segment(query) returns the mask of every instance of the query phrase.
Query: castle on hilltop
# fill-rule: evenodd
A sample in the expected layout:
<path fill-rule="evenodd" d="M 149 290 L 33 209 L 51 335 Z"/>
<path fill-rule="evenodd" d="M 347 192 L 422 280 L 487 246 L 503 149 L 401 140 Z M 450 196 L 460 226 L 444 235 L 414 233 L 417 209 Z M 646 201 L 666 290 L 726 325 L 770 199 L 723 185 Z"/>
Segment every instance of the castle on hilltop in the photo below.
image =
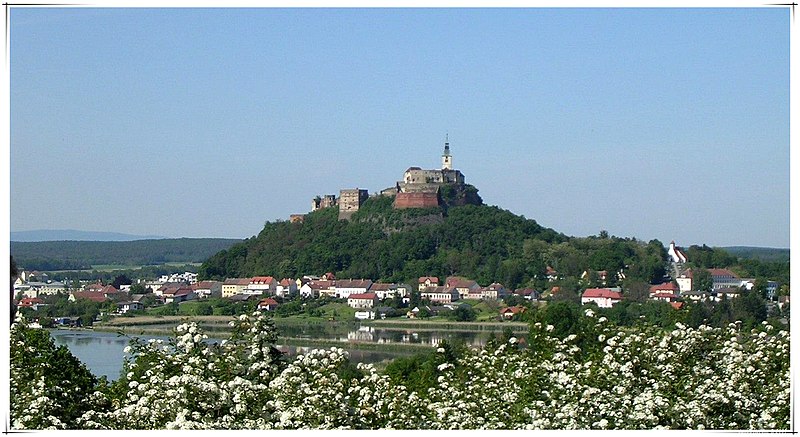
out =
<path fill-rule="evenodd" d="M 422 208 L 439 206 L 441 204 L 440 189 L 443 185 L 450 185 L 461 188 L 465 183 L 464 175 L 458 170 L 452 168 L 452 156 L 450 152 L 449 142 L 446 138 L 442 160 L 442 168 L 434 170 L 424 170 L 418 167 L 411 167 L 406 170 L 402 181 L 396 183 L 394 207 L 398 209 L 409 208 Z"/>
<path fill-rule="evenodd" d="M 406 170 L 401 181 L 397 181 L 395 185 L 372 195 L 394 196 L 393 206 L 395 209 L 436 207 L 442 205 L 441 190 L 443 186 L 451 186 L 457 191 L 463 190 L 465 183 L 465 179 L 461 171 L 452 168 L 452 156 L 448 139 L 446 137 L 442 158 L 442 168 L 429 170 L 418 167 L 411 167 Z M 354 189 L 342 189 L 338 198 L 332 194 L 317 196 L 312 200 L 311 211 L 323 208 L 339 206 L 339 219 L 349 219 L 369 197 L 368 190 L 356 188 Z M 299 221 L 299 215 L 293 215 Z"/>

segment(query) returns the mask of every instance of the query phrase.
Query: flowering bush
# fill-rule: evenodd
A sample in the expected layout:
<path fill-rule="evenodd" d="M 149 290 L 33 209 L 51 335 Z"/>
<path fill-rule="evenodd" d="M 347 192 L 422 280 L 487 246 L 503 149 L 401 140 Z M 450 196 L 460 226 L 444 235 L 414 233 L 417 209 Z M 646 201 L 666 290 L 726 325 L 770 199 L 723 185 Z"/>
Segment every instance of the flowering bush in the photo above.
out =
<path fill-rule="evenodd" d="M 17 428 L 56 427 L 110 429 L 644 429 L 788 429 L 790 416 L 789 334 L 765 324 L 746 332 L 734 323 L 723 329 L 702 326 L 696 330 L 679 324 L 671 331 L 647 325 L 621 329 L 587 310 L 580 335 L 556 336 L 552 325 L 533 324 L 526 348 L 512 337 L 479 350 L 466 349 L 455 355 L 448 345 L 438 348 L 425 368 L 431 384 L 416 384 L 413 389 L 368 365 L 352 366 L 342 349 L 315 350 L 286 361 L 273 347 L 276 332 L 270 319 L 258 313 L 234 320 L 232 338 L 219 344 L 209 344 L 201 330 L 193 323 L 177 326 L 175 337 L 168 341 L 132 341 L 122 377 L 109 388 L 100 387 L 88 403 L 78 403 L 84 413 L 76 420 L 38 415 L 35 420 L 24 415 L 25 407 L 58 411 L 59 398 L 34 376 L 26 386 L 12 381 L 12 393 L 20 396 L 11 416 Z M 12 347 L 19 356 L 36 353 L 22 342 L 12 342 Z M 19 369 L 12 372 L 12 379 L 21 377 Z"/>

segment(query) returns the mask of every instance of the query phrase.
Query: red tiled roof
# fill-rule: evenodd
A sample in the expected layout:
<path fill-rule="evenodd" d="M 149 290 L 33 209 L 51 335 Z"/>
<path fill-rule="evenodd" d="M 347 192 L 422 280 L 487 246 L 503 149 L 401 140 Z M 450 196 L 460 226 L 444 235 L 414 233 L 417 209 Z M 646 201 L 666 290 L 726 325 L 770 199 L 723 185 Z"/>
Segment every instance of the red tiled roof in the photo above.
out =
<path fill-rule="evenodd" d="M 259 277 L 253 277 L 250 282 L 250 283 L 257 284 L 269 284 L 275 281 L 273 277 L 271 276 L 261 276 Z"/>
<path fill-rule="evenodd" d="M 360 288 L 369 289 L 372 285 L 372 281 L 367 279 L 355 280 L 350 279 L 348 280 L 337 280 L 335 284 L 336 288 Z"/>
<path fill-rule="evenodd" d="M 671 299 L 679 297 L 675 294 L 671 293 L 665 293 L 661 292 L 663 293 L 657 293 L 653 294 L 653 297 L 656 298 L 671 298 Z"/>
<path fill-rule="evenodd" d="M 684 303 L 682 302 L 670 302 L 670 305 L 675 309 L 681 309 L 684 305 Z"/>
<path fill-rule="evenodd" d="M 25 297 L 20 301 L 19 306 L 31 306 L 34 304 L 39 304 L 43 303 L 43 300 L 38 298 L 33 298 Z"/>
<path fill-rule="evenodd" d="M 357 293 L 353 294 L 350 294 L 348 298 L 349 299 L 367 299 L 372 300 L 377 298 L 375 297 L 377 297 L 375 293 Z"/>
<path fill-rule="evenodd" d="M 393 283 L 373 283 L 369 290 L 374 291 L 388 291 L 392 289 L 397 287 L 397 285 Z"/>
<path fill-rule="evenodd" d="M 730 276 L 734 278 L 738 278 L 738 275 L 727 269 L 713 268 L 712 269 L 708 269 L 708 270 L 712 277 L 715 276 Z"/>
<path fill-rule="evenodd" d="M 606 289 L 590 288 L 584 291 L 582 297 L 587 298 L 601 298 L 622 299 L 622 295 L 618 292 Z"/>
<path fill-rule="evenodd" d="M 656 285 L 652 285 L 650 288 L 650 293 L 655 293 L 661 291 L 677 291 L 680 289 L 674 283 L 670 282 L 666 282 L 661 284 Z"/>
<path fill-rule="evenodd" d="M 336 285 L 336 282 L 334 281 L 317 280 L 315 281 L 312 280 L 307 282 L 310 288 L 315 289 L 328 289 Z"/>
<path fill-rule="evenodd" d="M 512 307 L 508 307 L 501 310 L 501 314 L 504 314 L 510 312 L 513 314 L 517 314 L 525 311 L 527 309 L 524 307 L 518 306 L 514 306 Z"/>
<path fill-rule="evenodd" d="M 250 283 L 250 278 L 229 278 L 224 281 L 224 285 L 249 285 Z"/>
<path fill-rule="evenodd" d="M 421 283 L 423 283 L 427 281 L 425 280 L 430 280 L 431 283 L 436 283 L 437 285 L 439 281 L 438 277 L 420 277 L 418 282 Z"/>
<path fill-rule="evenodd" d="M 75 299 L 86 299 L 91 300 L 97 302 L 104 302 L 110 300 L 102 292 L 92 291 L 74 291 L 73 295 Z"/>
<path fill-rule="evenodd" d="M 289 286 L 290 284 L 290 279 L 285 278 L 280 281 L 280 285 L 285 286 Z M 294 282 L 295 281 L 291 281 L 292 282 Z"/>
<path fill-rule="evenodd" d="M 258 305 L 261 306 L 271 305 L 272 306 L 277 306 L 278 304 L 278 302 L 271 298 L 266 298 L 262 300 L 261 300 Z"/>

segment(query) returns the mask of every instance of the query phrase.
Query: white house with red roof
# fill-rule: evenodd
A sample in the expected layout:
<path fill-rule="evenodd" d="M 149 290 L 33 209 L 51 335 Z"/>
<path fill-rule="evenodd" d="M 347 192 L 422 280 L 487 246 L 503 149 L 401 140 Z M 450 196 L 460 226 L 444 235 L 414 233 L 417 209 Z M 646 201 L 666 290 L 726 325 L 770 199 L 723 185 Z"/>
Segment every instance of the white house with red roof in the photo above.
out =
<path fill-rule="evenodd" d="M 336 296 L 340 298 L 346 299 L 352 294 L 363 294 L 368 292 L 373 284 L 371 280 L 367 279 L 349 279 L 345 280 L 337 280 L 335 283 Z"/>
<path fill-rule="evenodd" d="M 265 298 L 260 301 L 257 306 L 258 309 L 264 311 L 274 311 L 278 306 L 278 302 L 271 298 Z"/>
<path fill-rule="evenodd" d="M 459 299 L 461 294 L 454 287 L 442 286 L 435 286 L 433 287 L 429 287 L 423 290 L 420 295 L 422 299 L 427 299 L 434 303 L 439 303 L 448 304 Z"/>
<path fill-rule="evenodd" d="M 384 283 L 376 282 L 378 283 L 373 283 L 369 289 L 369 292 L 375 293 L 380 301 L 389 298 L 393 298 L 397 295 L 404 297 L 406 294 L 406 289 L 397 285 L 399 284 L 391 283 Z"/>
<path fill-rule="evenodd" d="M 438 286 L 439 281 L 438 277 L 420 277 L 418 281 L 418 289 L 419 291 L 423 291 L 424 289 L 429 287 Z"/>
<path fill-rule="evenodd" d="M 590 288 L 585 290 L 581 297 L 581 304 L 593 303 L 597 304 L 599 308 L 610 308 L 615 304 L 621 301 L 622 297 L 621 293 L 613 290 L 602 288 Z"/>
<path fill-rule="evenodd" d="M 680 288 L 676 284 L 672 282 L 666 282 L 659 284 L 650 286 L 649 292 L 651 296 L 660 293 L 677 294 L 680 292 Z"/>
<path fill-rule="evenodd" d="M 452 276 L 454 277 L 448 277 L 445 282 L 445 286 L 451 288 L 455 288 L 458 293 L 460 299 L 466 299 L 469 294 L 480 290 L 480 285 L 476 281 L 460 277 Z"/>
<path fill-rule="evenodd" d="M 222 282 L 216 281 L 201 281 L 190 285 L 191 286 L 198 298 L 221 297 L 222 293 Z"/>
<path fill-rule="evenodd" d="M 278 281 L 271 276 L 258 276 L 250 279 L 250 281 L 247 287 L 242 293 L 246 294 L 260 295 L 263 294 L 275 295 Z"/>
<path fill-rule="evenodd" d="M 289 278 L 281 279 L 276 287 L 275 293 L 277 297 L 285 297 L 294 294 L 298 291 L 298 287 L 297 282 L 293 279 Z"/>
<path fill-rule="evenodd" d="M 309 280 L 300 287 L 299 291 L 302 297 L 323 297 L 321 296 L 335 297 L 337 292 L 336 286 L 334 281 L 316 280 Z"/>
<path fill-rule="evenodd" d="M 713 283 L 712 290 L 716 290 L 720 289 L 733 287 L 737 288 L 741 286 L 742 282 L 738 275 L 728 269 L 720 268 L 713 268 L 708 270 L 711 276 Z"/>
<path fill-rule="evenodd" d="M 349 306 L 356 309 L 371 308 L 377 305 L 377 295 L 374 293 L 352 293 L 347 297 L 348 305 Z"/>

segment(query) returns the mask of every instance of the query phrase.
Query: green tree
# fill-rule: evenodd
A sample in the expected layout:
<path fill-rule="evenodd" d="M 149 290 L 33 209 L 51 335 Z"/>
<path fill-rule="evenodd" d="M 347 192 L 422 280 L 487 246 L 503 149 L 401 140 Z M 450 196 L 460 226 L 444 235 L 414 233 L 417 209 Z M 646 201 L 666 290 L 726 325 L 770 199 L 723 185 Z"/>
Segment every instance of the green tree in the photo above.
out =
<path fill-rule="evenodd" d="M 78 429 L 77 420 L 83 413 L 93 408 L 90 399 L 97 387 L 97 380 L 82 362 L 73 356 L 64 345 L 57 347 L 47 331 L 29 328 L 21 324 L 15 324 L 10 333 L 10 361 L 11 365 L 10 378 L 10 411 L 12 421 L 31 429 L 43 429 L 51 426 Z M 43 400 L 47 400 L 46 408 L 31 410 L 31 405 L 35 400 L 40 406 Z M 57 418 L 55 424 L 53 418 Z"/>
<path fill-rule="evenodd" d="M 711 292 L 713 285 L 713 281 L 712 277 L 710 273 L 707 269 L 702 268 L 700 269 L 693 269 L 693 286 L 694 290 L 698 291 L 707 292 Z"/>

